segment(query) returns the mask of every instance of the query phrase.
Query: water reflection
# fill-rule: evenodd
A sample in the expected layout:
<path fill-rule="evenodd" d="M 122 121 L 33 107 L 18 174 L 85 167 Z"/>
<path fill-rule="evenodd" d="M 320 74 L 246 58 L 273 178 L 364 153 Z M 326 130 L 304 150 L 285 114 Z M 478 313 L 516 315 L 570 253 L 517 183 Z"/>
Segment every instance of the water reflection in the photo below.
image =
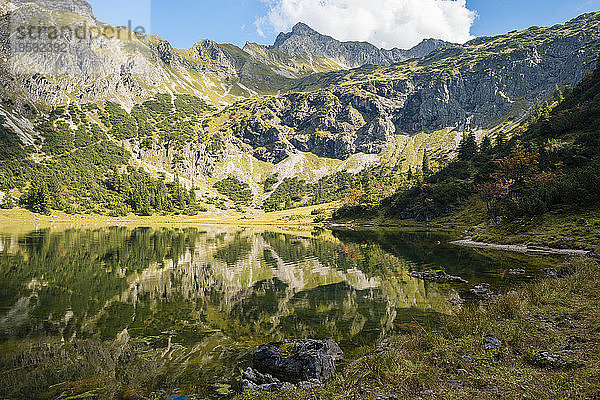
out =
<path fill-rule="evenodd" d="M 95 385 L 102 388 L 100 397 L 112 398 L 126 388 L 184 387 L 197 393 L 210 393 L 210 384 L 230 382 L 247 359 L 247 351 L 258 343 L 288 337 L 334 337 L 351 356 L 357 347 L 372 344 L 382 337 L 401 330 L 406 323 L 435 324 L 437 314 L 449 312 L 451 306 L 448 300 L 466 294 L 469 288 L 426 283 L 409 277 L 407 273 L 414 269 L 442 268 L 475 281 L 483 279 L 504 285 L 502 269 L 516 266 L 532 269 L 544 263 L 543 259 L 493 254 L 447 246 L 445 236 L 394 231 L 325 231 L 315 235 L 296 236 L 251 228 L 235 229 L 214 227 L 202 229 L 180 229 L 118 228 L 53 232 L 49 230 L 33 232 L 22 236 L 0 236 L 0 344 L 3 350 L 0 367 L 6 379 L 0 385 L 0 397 L 9 397 L 22 392 L 32 393 L 31 371 L 39 372 L 40 397 L 48 387 L 59 383 L 101 376 Z M 47 357 L 54 352 L 41 349 L 42 343 L 50 349 L 63 348 L 65 343 L 78 344 L 64 358 L 80 357 L 80 365 L 59 376 L 45 374 Z M 107 345 L 129 355 L 127 359 L 98 356 L 106 351 Z M 92 357 L 98 362 L 95 368 L 84 368 Z M 90 351 L 81 353 L 80 343 L 88 343 Z M 114 373 L 120 364 L 123 372 Z"/>

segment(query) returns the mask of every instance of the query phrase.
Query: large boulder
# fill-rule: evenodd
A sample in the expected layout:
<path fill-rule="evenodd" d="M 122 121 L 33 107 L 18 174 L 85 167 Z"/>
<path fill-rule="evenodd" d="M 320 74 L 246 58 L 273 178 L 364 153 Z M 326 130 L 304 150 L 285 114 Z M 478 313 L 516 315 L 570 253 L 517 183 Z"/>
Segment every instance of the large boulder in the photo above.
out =
<path fill-rule="evenodd" d="M 290 382 L 313 381 L 325 382 L 335 374 L 335 362 L 342 359 L 344 353 L 335 341 L 331 339 L 321 340 L 304 339 L 300 340 L 285 340 L 277 342 L 273 342 L 259 346 L 252 356 L 256 368 Z"/>

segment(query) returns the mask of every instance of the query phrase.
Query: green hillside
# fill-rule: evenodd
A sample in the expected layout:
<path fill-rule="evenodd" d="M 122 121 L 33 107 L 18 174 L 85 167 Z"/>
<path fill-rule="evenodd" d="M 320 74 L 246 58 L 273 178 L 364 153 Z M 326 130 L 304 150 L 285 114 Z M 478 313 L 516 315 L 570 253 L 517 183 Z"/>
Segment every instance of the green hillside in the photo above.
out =
<path fill-rule="evenodd" d="M 499 135 L 494 142 L 487 138 L 478 144 L 472 135 L 465 135 L 459 147 L 457 158 L 439 170 L 432 171 L 425 160 L 420 176 L 413 177 L 409 188 L 400 190 L 375 205 L 364 204 L 359 200 L 345 205 L 334 214 L 335 219 L 353 219 L 357 217 L 374 218 L 381 214 L 391 218 L 424 221 L 461 222 L 465 224 L 488 224 L 491 232 L 521 231 L 525 234 L 530 221 L 552 213 L 571 213 L 573 218 L 599 206 L 600 184 L 598 172 L 600 168 L 600 68 L 585 75 L 584 80 L 576 87 L 557 94 L 557 102 L 547 102 L 537 108 L 530 118 L 533 122 L 527 127 L 523 127 L 509 140 Z M 585 218 L 581 223 L 582 233 L 585 225 L 599 223 Z"/>

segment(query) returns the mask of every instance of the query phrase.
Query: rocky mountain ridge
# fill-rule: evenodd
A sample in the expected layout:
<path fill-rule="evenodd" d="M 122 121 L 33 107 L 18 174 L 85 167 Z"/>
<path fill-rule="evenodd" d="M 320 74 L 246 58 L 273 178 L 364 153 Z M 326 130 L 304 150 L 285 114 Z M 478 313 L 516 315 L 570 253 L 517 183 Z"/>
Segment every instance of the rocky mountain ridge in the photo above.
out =
<path fill-rule="evenodd" d="M 360 67 L 366 65 L 390 65 L 413 58 L 423 57 L 438 48 L 450 46 L 454 44 L 437 39 L 425 39 L 418 45 L 408 50 L 403 50 L 396 48 L 390 50 L 380 49 L 370 43 L 357 41 L 341 42 L 329 36 L 323 35 L 301 22 L 295 25 L 289 33 L 280 33 L 276 39 L 274 45 L 268 48 L 283 52 L 291 57 L 303 56 L 324 58 L 334 60 L 348 69 Z"/>
<path fill-rule="evenodd" d="M 454 146 L 464 131 L 477 131 L 479 137 L 513 130 L 537 102 L 546 100 L 559 87 L 577 85 L 587 71 L 593 70 L 600 50 L 600 13 L 592 13 L 550 28 L 533 28 L 496 37 L 476 39 L 463 45 L 439 49 L 423 58 L 387 67 L 362 67 L 354 70 L 312 75 L 301 79 L 293 91 L 273 98 L 265 98 L 239 103 L 225 110 L 232 118 L 228 118 L 225 127 L 257 150 L 260 159 L 280 161 L 295 151 L 312 152 L 320 156 L 343 159 L 355 153 L 381 154 L 398 135 L 411 137 L 422 132 L 433 132 L 450 129 L 455 132 Z M 435 152 L 441 149 L 438 144 L 424 144 Z M 250 117 L 234 118 L 245 109 Z M 259 113 L 262 118 L 252 118 Z M 446 140 L 451 147 L 453 141 Z"/>

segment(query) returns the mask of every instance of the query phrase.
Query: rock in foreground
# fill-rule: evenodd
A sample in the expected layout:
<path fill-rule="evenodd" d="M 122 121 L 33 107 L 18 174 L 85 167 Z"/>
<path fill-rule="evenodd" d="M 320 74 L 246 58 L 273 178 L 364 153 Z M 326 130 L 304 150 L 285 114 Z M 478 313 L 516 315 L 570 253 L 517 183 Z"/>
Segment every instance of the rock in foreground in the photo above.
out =
<path fill-rule="evenodd" d="M 243 391 L 254 390 L 263 390 L 268 391 L 289 390 L 298 387 L 315 386 L 331 378 L 335 373 L 335 362 L 342 359 L 344 353 L 335 341 L 331 339 L 323 340 L 303 339 L 301 340 L 286 340 L 278 342 L 273 342 L 259 346 L 253 355 L 254 368 L 249 368 L 243 373 L 241 385 Z"/>

